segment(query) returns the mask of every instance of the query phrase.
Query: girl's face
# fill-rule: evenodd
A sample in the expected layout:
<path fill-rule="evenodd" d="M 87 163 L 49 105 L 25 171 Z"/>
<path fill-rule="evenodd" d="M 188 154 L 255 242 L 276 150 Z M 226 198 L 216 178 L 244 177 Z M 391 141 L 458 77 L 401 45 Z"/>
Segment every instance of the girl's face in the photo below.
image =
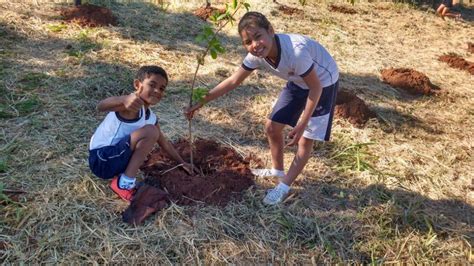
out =
<path fill-rule="evenodd" d="M 271 26 L 268 31 L 266 29 L 255 26 L 250 26 L 241 31 L 241 36 L 243 45 L 248 52 L 255 56 L 259 57 L 264 58 L 269 56 L 272 57 L 276 55 L 274 41 L 274 32 Z"/>
<path fill-rule="evenodd" d="M 166 80 L 163 76 L 156 74 L 152 74 L 147 77 L 141 83 L 139 80 L 135 80 L 135 88 L 138 92 L 138 96 L 149 106 L 157 104 L 161 100 L 164 95 L 167 84 Z"/>

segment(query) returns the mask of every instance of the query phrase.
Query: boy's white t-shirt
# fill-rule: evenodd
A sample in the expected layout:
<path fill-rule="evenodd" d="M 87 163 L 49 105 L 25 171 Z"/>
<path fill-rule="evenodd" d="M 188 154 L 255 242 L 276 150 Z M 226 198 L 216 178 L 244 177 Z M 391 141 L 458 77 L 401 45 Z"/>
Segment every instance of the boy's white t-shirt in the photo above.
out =
<path fill-rule="evenodd" d="M 243 61 L 242 67 L 249 71 L 260 68 L 265 68 L 274 74 L 286 80 L 291 81 L 303 89 L 309 89 L 303 79 L 304 76 L 310 73 L 314 67 L 321 82 L 322 87 L 326 87 L 335 83 L 339 77 L 339 73 L 336 62 L 323 46 L 317 42 L 305 36 L 296 34 L 275 34 L 278 51 L 277 60 L 275 66 L 273 65 L 264 58 L 256 57 L 249 52 Z"/>
<path fill-rule="evenodd" d="M 91 150 L 99 148 L 106 146 L 114 145 L 120 141 L 121 139 L 130 134 L 134 131 L 146 125 L 150 124 L 154 125 L 157 124 L 158 120 L 155 114 L 148 109 L 145 110 L 145 107 L 142 107 L 140 111 L 138 119 L 129 120 L 125 119 L 120 116 L 118 112 L 109 112 L 105 118 L 98 127 L 95 132 L 91 139 L 89 149 Z"/>

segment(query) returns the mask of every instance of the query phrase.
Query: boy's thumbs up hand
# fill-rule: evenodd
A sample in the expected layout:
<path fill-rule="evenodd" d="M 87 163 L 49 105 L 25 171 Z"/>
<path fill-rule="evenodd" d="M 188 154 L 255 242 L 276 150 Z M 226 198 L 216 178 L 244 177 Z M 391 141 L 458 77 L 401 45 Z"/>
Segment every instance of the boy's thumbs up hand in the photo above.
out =
<path fill-rule="evenodd" d="M 136 93 L 132 93 L 128 95 L 127 95 L 124 100 L 124 103 L 123 103 L 126 109 L 126 110 L 135 112 L 139 111 L 144 104 L 144 102 Z"/>

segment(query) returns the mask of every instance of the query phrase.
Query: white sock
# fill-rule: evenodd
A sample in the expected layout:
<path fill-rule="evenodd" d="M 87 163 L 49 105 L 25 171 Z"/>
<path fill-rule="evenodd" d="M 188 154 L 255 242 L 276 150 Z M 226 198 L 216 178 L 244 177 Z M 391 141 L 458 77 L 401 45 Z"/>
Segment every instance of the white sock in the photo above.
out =
<path fill-rule="evenodd" d="M 282 182 L 278 182 L 280 183 L 276 186 L 276 189 L 283 191 L 286 193 L 288 193 L 290 189 L 290 186 L 289 186 Z"/>
<path fill-rule="evenodd" d="M 283 177 L 285 174 L 283 170 L 280 170 L 272 168 L 271 170 L 272 174 L 279 177 Z"/>
<path fill-rule="evenodd" d="M 131 190 L 132 189 L 135 187 L 135 183 L 136 179 L 135 177 L 129 177 L 124 174 L 122 174 L 119 179 L 119 182 L 118 187 L 121 189 Z"/>

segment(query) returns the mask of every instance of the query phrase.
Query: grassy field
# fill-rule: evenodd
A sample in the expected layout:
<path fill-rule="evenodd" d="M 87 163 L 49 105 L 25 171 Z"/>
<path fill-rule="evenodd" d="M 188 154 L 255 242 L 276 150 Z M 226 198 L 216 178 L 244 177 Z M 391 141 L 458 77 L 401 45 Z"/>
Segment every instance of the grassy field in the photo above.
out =
<path fill-rule="evenodd" d="M 173 205 L 148 219 L 143 226 L 131 227 L 121 222 L 121 212 L 127 207 L 110 190 L 107 183 L 93 176 L 87 165 L 89 139 L 104 114 L 96 112 L 95 105 L 104 97 L 131 92 L 131 83 L 135 70 L 141 65 L 156 64 L 165 68 L 171 77 L 166 97 L 154 110 L 159 114 L 162 128 L 169 138 L 174 140 L 187 135 L 187 124 L 181 112 L 189 100 L 187 91 L 196 65 L 196 55 L 204 49 L 195 43 L 194 39 L 206 23 L 191 14 L 204 1 L 158 4 L 105 2 L 119 20 L 118 26 L 88 28 L 62 22 L 58 9 L 72 4 L 0 2 L 0 261 L 9 263 L 151 263 L 155 264 L 270 263 L 286 264 L 347 263 L 432 263 L 439 262 L 474 263 L 474 174 L 473 146 L 474 118 L 474 78 L 468 72 L 454 69 L 437 59 L 443 54 L 455 53 L 474 63 L 474 55 L 467 51 L 467 42 L 474 42 L 473 9 L 461 8 L 465 21 L 441 20 L 431 8 L 418 8 L 406 4 L 372 3 L 340 4 L 356 10 L 357 14 L 344 14 L 330 11 L 327 4 L 310 2 L 304 7 L 297 1 L 282 0 L 277 2 L 302 10 L 292 16 L 284 15 L 273 1 L 252 1 L 251 8 L 267 15 L 277 32 L 291 32 L 309 35 L 325 46 L 337 61 L 341 73 L 340 86 L 354 92 L 378 115 L 359 130 L 343 119 L 335 118 L 331 142 L 315 145 L 313 156 L 294 186 L 294 193 L 280 207 L 267 207 L 260 201 L 273 180 L 256 180 L 256 186 L 247 191 L 241 201 L 232 203 L 223 208 L 199 205 L 194 207 Z M 244 155 L 254 153 L 270 167 L 270 156 L 263 128 L 264 121 L 284 82 L 265 73 L 254 73 L 239 89 L 203 108 L 195 120 L 195 134 L 231 146 Z M 234 25 L 226 27 L 221 36 L 227 52 L 216 61 L 208 58 L 199 73 L 199 84 L 211 87 L 238 68 L 245 53 Z M 426 74 L 443 91 L 439 95 L 416 98 L 380 82 L 380 70 L 390 67 L 408 67 Z M 285 150 L 285 165 L 291 162 L 294 150 Z"/>

